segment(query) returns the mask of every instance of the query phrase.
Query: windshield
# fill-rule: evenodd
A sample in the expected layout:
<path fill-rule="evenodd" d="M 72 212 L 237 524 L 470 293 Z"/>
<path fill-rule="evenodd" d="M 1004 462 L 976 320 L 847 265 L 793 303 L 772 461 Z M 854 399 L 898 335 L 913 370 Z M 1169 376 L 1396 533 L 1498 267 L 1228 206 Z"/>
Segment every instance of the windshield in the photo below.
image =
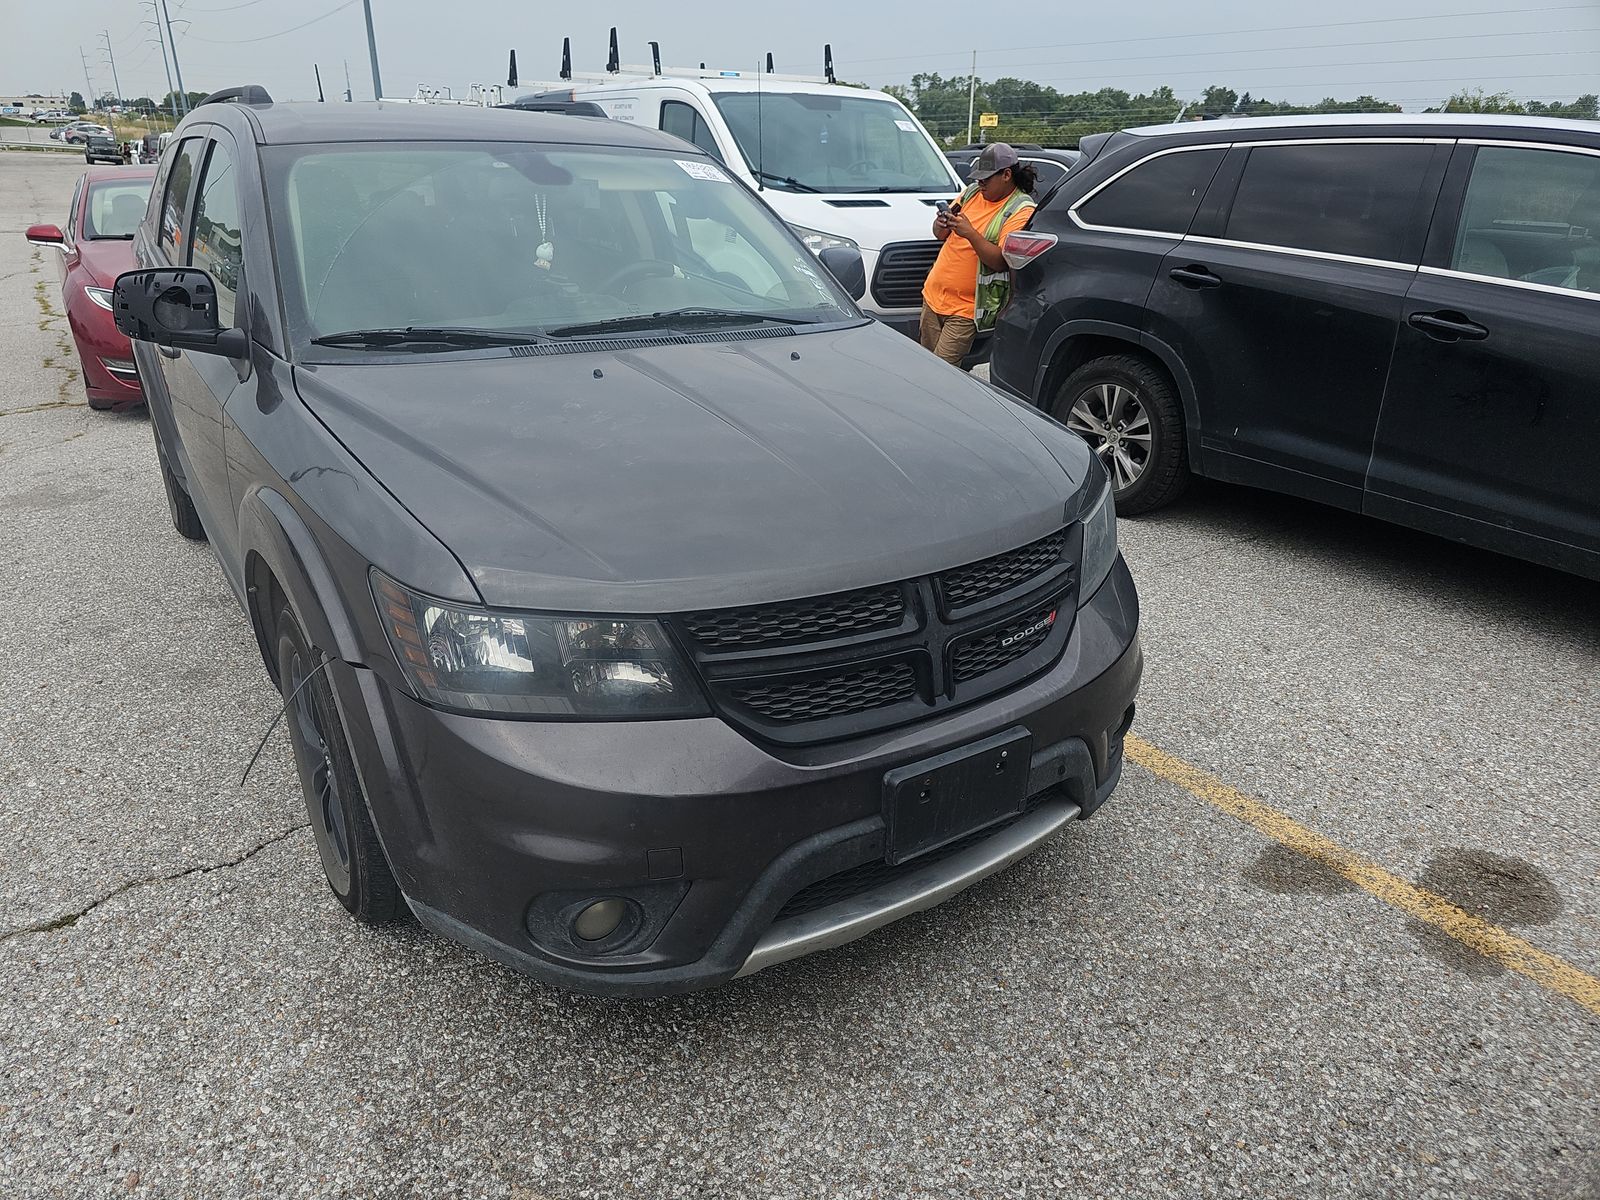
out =
<path fill-rule="evenodd" d="M 372 146 L 284 147 L 263 155 L 273 196 L 274 240 L 291 320 L 305 340 L 355 330 L 429 327 L 540 334 L 617 318 L 637 318 L 634 328 L 649 327 L 651 314 L 707 309 L 756 321 L 787 318 L 797 323 L 858 319 L 859 314 L 822 267 L 752 195 L 710 160 L 654 151 L 607 151 L 501 143 L 382 143 Z"/>
<path fill-rule="evenodd" d="M 758 172 L 765 185 L 783 190 L 832 193 L 890 191 L 951 193 L 954 189 L 950 167 L 906 111 L 892 101 L 847 95 L 841 88 L 841 94 L 778 92 L 721 93 L 714 98 L 752 172 Z"/>
<path fill-rule="evenodd" d="M 122 182 L 118 181 L 91 184 L 84 214 L 84 236 L 89 239 L 131 239 L 144 216 L 153 181 L 148 178 L 137 181 Z"/>

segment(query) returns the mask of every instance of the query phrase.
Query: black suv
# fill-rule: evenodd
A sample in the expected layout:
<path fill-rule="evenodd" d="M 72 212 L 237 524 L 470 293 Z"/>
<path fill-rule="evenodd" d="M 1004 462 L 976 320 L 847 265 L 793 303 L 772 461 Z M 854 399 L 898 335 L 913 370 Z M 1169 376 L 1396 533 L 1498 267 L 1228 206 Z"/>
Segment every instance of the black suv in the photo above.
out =
<path fill-rule="evenodd" d="M 186 117 L 164 157 L 135 247 L 140 268 L 117 280 L 116 319 L 134 341 L 174 523 L 185 536 L 209 539 L 281 692 L 316 842 L 331 889 L 358 920 L 382 922 L 408 906 L 431 928 L 542 978 L 592 992 L 658 993 L 704 986 L 867 933 L 1008 864 L 1105 800 L 1117 782 L 1141 668 L 1136 591 L 1118 553 L 1108 477 L 1080 438 L 863 317 L 840 285 L 756 196 L 695 148 L 661 132 L 592 117 L 409 105 L 273 105 L 255 88 L 213 96 Z M 860 276 L 860 259 L 831 255 L 829 270 Z"/>
<path fill-rule="evenodd" d="M 1191 472 L 1307 497 L 1597 578 L 1600 568 L 1600 125 L 1591 122 L 1468 115 L 1288 118 L 1162 126 L 1084 139 L 1086 159 L 1008 248 L 1017 286 L 992 342 L 993 382 L 1050 412 L 1091 442 L 1113 475 L 1119 513 L 1145 512 L 1176 497 Z"/>
<path fill-rule="evenodd" d="M 1012 143 L 1021 162 L 1034 168 L 1037 180 L 1034 192 L 1036 198 L 1043 198 L 1070 172 L 1080 159 L 1080 151 L 1069 148 L 1049 148 L 1029 143 Z M 984 144 L 974 143 L 945 153 L 947 158 L 952 163 L 961 179 L 966 180 L 973 164 L 984 149 Z"/>
<path fill-rule="evenodd" d="M 121 165 L 125 159 L 120 145 L 113 136 L 102 134 L 91 134 L 85 139 L 84 146 L 85 162 L 92 165 L 97 162 L 101 162 Z"/>

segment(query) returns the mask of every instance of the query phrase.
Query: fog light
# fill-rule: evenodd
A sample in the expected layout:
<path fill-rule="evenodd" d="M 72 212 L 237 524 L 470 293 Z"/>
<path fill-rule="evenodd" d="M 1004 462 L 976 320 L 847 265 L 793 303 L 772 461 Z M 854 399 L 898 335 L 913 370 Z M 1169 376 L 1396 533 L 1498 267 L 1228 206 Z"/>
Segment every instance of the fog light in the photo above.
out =
<path fill-rule="evenodd" d="M 577 938 L 587 941 L 597 941 L 607 938 L 617 930 L 627 912 L 626 902 L 618 898 L 607 898 L 588 905 L 579 914 L 573 924 L 573 931 Z"/>

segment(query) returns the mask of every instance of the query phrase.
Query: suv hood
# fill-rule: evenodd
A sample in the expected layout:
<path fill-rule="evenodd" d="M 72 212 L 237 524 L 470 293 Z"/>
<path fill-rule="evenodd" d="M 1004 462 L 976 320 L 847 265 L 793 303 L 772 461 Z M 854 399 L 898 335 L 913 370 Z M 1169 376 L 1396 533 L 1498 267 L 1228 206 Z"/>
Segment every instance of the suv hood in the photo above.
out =
<path fill-rule="evenodd" d="M 897 332 L 870 325 L 794 336 L 530 357 L 499 355 L 297 367 L 297 389 L 309 408 L 405 507 L 458 557 L 492 607 L 649 614 L 795 598 L 923 574 L 1011 549 L 1054 530 L 1078 512 L 1078 491 L 1089 469 L 1087 446 L 1060 426 L 945 365 Z"/>

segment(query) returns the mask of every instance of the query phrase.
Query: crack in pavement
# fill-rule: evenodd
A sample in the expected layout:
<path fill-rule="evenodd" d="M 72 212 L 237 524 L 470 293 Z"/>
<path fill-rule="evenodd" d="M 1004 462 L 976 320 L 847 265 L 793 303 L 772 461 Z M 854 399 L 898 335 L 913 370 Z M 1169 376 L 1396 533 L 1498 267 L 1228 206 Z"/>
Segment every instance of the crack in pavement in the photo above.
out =
<path fill-rule="evenodd" d="M 127 881 L 79 910 L 44 920 L 0 935 L 0 945 L 26 935 L 64 930 L 72 927 L 86 915 L 119 896 L 135 889 L 151 885 L 173 882 L 193 875 L 204 874 L 239 866 L 261 852 L 286 840 L 293 835 L 309 828 L 309 822 L 302 822 L 255 845 L 236 858 L 217 863 L 194 866 L 168 875 L 153 876 Z"/>

